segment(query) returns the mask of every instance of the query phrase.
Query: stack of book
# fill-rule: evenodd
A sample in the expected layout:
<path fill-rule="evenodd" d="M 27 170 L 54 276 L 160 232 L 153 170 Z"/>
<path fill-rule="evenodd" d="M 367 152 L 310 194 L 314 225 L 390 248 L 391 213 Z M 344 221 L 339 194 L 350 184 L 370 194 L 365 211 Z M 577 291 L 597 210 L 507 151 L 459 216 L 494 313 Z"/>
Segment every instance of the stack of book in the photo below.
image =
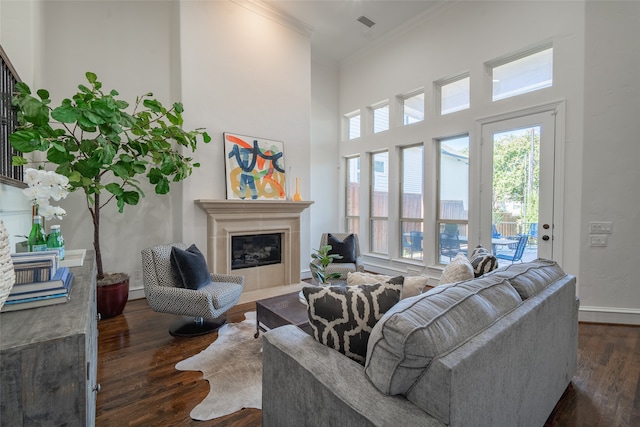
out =
<path fill-rule="evenodd" d="M 60 267 L 58 251 L 44 251 L 42 252 L 19 253 L 11 255 L 15 273 L 15 283 L 3 307 L 1 312 L 14 311 L 69 302 L 73 276 L 68 267 Z"/>

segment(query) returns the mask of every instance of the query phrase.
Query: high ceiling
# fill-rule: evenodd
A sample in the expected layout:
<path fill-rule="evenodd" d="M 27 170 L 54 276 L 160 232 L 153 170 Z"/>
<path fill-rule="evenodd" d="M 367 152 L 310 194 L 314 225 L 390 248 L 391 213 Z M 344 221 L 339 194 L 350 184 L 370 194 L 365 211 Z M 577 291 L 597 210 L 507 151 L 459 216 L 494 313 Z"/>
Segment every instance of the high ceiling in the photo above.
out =
<path fill-rule="evenodd" d="M 415 18 L 427 13 L 445 0 L 263 0 L 264 3 L 313 27 L 311 38 L 312 50 L 313 54 L 336 61 L 339 61 L 361 49 L 369 43 L 380 38 Z M 357 20 L 360 16 L 364 16 L 376 23 L 370 28 L 366 26 Z"/>

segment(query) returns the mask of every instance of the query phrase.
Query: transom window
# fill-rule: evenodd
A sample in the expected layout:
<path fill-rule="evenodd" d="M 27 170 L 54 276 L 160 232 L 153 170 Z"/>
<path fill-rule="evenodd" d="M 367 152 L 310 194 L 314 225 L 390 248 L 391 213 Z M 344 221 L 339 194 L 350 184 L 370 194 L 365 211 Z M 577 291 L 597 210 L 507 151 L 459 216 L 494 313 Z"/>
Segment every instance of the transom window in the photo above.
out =
<path fill-rule="evenodd" d="M 553 80 L 553 48 L 547 47 L 533 52 L 529 51 L 524 54 L 498 61 L 489 64 L 489 68 L 492 79 L 492 100 L 495 101 L 534 91 L 552 86 Z"/>
<path fill-rule="evenodd" d="M 444 115 L 471 108 L 470 107 L 470 77 L 467 75 L 453 79 L 450 79 L 436 83 L 437 93 L 439 93 L 440 114 Z"/>
<path fill-rule="evenodd" d="M 373 133 L 376 133 L 388 130 L 389 128 L 389 105 L 388 101 L 383 103 L 372 107 L 373 125 Z"/>
<path fill-rule="evenodd" d="M 403 113 L 403 125 L 406 125 L 419 122 L 424 120 L 425 108 L 425 100 L 424 91 L 420 90 L 419 92 L 414 92 L 401 97 Z"/>
<path fill-rule="evenodd" d="M 348 139 L 350 140 L 358 138 L 361 136 L 361 118 L 360 109 L 354 112 L 346 115 L 347 123 L 347 129 Z"/>

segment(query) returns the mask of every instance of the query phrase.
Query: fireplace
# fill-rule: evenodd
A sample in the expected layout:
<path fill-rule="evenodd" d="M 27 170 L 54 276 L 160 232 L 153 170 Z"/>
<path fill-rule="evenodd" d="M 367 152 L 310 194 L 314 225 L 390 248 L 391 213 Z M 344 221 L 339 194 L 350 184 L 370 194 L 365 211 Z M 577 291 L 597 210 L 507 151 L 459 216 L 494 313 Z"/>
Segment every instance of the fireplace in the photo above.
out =
<path fill-rule="evenodd" d="M 303 211 L 313 203 L 309 201 L 263 200 L 194 200 L 207 214 L 207 263 L 213 273 L 243 275 L 245 279 L 244 294 L 254 291 L 271 291 L 278 287 L 300 284 L 301 257 L 300 250 L 300 217 Z M 240 254 L 240 247 L 246 250 L 244 254 Z M 279 246 L 279 250 L 274 249 Z"/>
<path fill-rule="evenodd" d="M 234 236 L 231 237 L 232 245 L 231 244 L 232 256 L 231 269 L 236 270 L 248 268 L 254 268 L 274 264 L 280 264 L 282 259 L 281 244 L 282 233 L 270 233 L 266 234 L 258 234 Z"/>

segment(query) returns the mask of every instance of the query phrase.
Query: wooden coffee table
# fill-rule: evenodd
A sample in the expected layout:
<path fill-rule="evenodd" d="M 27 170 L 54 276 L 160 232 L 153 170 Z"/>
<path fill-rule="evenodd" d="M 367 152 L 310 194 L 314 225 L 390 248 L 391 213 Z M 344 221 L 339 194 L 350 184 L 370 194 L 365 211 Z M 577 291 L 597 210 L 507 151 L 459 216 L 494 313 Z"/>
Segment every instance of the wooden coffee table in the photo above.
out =
<path fill-rule="evenodd" d="M 256 330 L 255 339 L 259 336 L 260 330 L 266 330 L 259 325 L 263 324 L 267 328 L 271 329 L 285 325 L 294 325 L 311 335 L 313 334 L 312 330 L 309 324 L 307 312 L 307 306 L 299 301 L 299 291 L 256 301 Z"/>

